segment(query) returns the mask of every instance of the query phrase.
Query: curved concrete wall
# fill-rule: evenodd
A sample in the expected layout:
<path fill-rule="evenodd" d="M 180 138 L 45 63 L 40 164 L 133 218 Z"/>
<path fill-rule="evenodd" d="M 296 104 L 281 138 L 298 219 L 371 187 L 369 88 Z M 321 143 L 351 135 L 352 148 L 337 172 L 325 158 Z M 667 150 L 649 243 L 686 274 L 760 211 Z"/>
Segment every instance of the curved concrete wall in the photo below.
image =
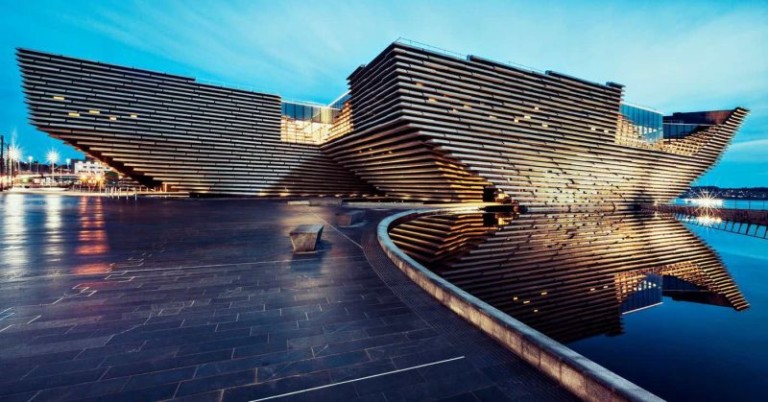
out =
<path fill-rule="evenodd" d="M 408 211 L 393 215 L 381 221 L 377 230 L 378 240 L 384 251 L 400 270 L 426 291 L 457 314 L 472 323 L 513 352 L 551 377 L 579 397 L 588 401 L 662 401 L 657 396 L 623 378 L 477 298 L 452 284 L 431 271 L 407 255 L 394 244 L 389 235 L 389 228 L 402 222 L 427 214 L 439 214 L 448 212 L 479 211 L 478 207 L 469 208 Z"/>

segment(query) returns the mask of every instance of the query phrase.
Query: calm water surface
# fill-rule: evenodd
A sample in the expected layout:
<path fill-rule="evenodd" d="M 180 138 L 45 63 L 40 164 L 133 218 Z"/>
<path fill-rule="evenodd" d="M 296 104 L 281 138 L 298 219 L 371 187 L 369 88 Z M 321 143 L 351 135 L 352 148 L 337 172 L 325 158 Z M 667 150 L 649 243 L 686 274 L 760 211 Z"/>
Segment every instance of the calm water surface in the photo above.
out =
<path fill-rule="evenodd" d="M 568 344 L 571 348 L 666 399 L 680 401 L 768 401 L 768 390 L 764 381 L 768 376 L 768 286 L 768 240 L 692 226 L 691 230 L 703 239 L 717 252 L 746 299 L 750 304 L 750 309 L 738 312 L 730 309 L 698 303 L 678 302 L 666 296 L 660 306 L 624 315 L 624 334 L 615 337 L 598 336 Z"/>
<path fill-rule="evenodd" d="M 674 401 L 768 401 L 765 383 L 768 371 L 768 240 L 679 223 L 672 218 L 628 213 L 624 214 L 530 214 L 517 217 L 476 214 L 425 217 L 401 225 L 390 232 L 397 245 L 451 282 L 663 398 Z"/>

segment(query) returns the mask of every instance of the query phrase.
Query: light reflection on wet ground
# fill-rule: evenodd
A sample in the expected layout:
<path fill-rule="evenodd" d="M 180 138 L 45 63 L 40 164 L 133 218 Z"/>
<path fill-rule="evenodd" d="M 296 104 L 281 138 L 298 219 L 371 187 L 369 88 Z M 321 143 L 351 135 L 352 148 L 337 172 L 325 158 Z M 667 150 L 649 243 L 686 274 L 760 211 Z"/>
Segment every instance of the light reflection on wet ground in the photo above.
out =
<path fill-rule="evenodd" d="M 89 198 L 81 198 L 58 195 L 34 196 L 19 194 L 6 194 L 0 200 L 0 272 L 0 279 L 4 280 L 22 277 L 67 274 L 89 274 L 110 272 L 110 262 L 106 255 L 110 248 L 103 211 L 103 199 L 97 197 Z"/>
<path fill-rule="evenodd" d="M 396 400 L 439 399 L 444 397 L 545 400 L 573 400 L 563 389 L 424 294 L 387 260 L 375 239 L 375 225 L 382 216 L 371 216 L 367 225 L 337 230 L 325 229 L 318 252 L 307 255 L 293 254 L 288 233 L 299 224 L 327 224 L 334 219 L 335 208 L 290 206 L 284 203 L 249 200 L 149 199 L 112 199 L 3 194 L 0 203 L 0 400 L 161 400 L 189 396 L 231 402 L 295 393 L 318 400 Z M 366 257 L 370 251 L 373 255 L 387 277 L 379 275 Z M 426 319 L 417 313 L 428 311 Z"/>

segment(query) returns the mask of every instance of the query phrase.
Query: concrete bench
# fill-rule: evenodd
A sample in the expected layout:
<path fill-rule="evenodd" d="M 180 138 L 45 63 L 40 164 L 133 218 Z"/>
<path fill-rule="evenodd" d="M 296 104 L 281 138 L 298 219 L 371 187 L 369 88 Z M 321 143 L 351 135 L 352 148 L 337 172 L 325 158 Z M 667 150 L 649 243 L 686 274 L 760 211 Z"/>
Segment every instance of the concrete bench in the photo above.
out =
<path fill-rule="evenodd" d="M 294 252 L 305 252 L 314 251 L 320 239 L 324 225 L 316 224 L 306 224 L 304 225 L 300 225 L 290 232 L 290 236 Z"/>
<path fill-rule="evenodd" d="M 335 220 L 337 225 L 342 227 L 346 227 L 355 225 L 364 221 L 365 211 L 358 210 L 354 210 L 350 211 L 340 212 L 335 214 Z"/>

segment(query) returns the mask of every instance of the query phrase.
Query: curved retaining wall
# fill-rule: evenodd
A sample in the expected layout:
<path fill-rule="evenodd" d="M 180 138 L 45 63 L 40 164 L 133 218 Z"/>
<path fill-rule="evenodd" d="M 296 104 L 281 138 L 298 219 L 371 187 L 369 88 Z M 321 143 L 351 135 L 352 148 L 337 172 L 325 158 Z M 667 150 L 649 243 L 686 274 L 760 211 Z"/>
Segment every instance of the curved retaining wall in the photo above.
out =
<path fill-rule="evenodd" d="M 420 216 L 456 212 L 481 212 L 478 207 L 473 208 L 418 210 L 407 211 L 390 216 L 381 221 L 377 229 L 378 240 L 384 251 L 400 270 L 426 291 L 453 311 L 476 326 L 510 350 L 554 379 L 567 389 L 585 401 L 662 401 L 662 399 L 603 367 L 457 287 L 431 271 L 407 255 L 394 244 L 389 236 L 389 228 L 400 223 Z"/>

